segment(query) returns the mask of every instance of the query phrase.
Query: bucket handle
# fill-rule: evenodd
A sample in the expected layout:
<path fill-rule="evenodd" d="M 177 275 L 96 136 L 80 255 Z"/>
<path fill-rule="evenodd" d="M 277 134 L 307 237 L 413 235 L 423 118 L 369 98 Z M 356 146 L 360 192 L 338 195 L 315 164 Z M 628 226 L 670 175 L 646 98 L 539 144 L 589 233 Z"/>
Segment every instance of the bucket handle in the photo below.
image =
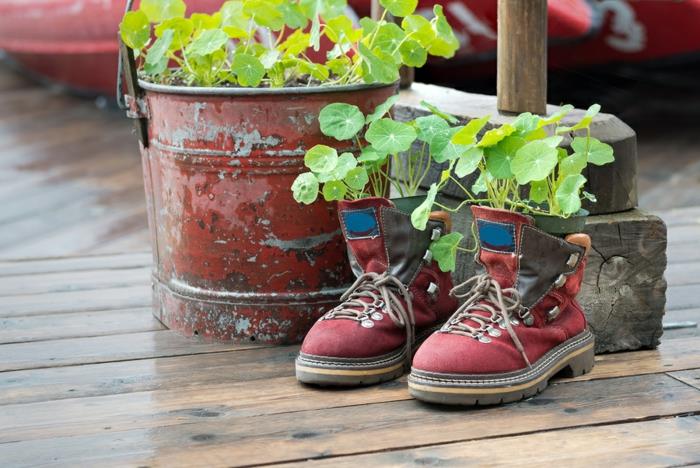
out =
<path fill-rule="evenodd" d="M 118 106 L 126 112 L 127 117 L 135 119 L 135 126 L 138 137 L 141 143 L 144 147 L 148 147 L 148 111 L 146 103 L 143 97 L 144 93 L 138 82 L 138 78 L 133 50 L 124 43 L 120 34 L 118 34 L 119 52 L 116 93 Z M 135 0 L 126 0 L 125 14 L 131 10 Z"/>

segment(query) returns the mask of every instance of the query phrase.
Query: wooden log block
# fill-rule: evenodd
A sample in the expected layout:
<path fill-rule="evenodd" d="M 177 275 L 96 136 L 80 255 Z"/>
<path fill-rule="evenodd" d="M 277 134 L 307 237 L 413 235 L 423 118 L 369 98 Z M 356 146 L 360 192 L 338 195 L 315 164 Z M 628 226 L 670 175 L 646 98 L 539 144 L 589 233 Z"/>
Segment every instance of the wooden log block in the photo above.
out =
<path fill-rule="evenodd" d="M 666 286 L 664 275 L 666 264 L 666 226 L 660 218 L 637 209 L 613 215 L 590 216 L 587 222 L 585 232 L 591 236 L 592 247 L 579 300 L 586 314 L 590 326 L 596 337 L 596 353 L 657 347 L 662 333 L 662 319 L 664 314 Z M 459 253 L 457 267 L 453 277 L 456 285 L 474 275 L 475 267 L 473 254 Z M 467 245 L 473 245 L 471 230 L 471 215 L 466 207 L 453 217 L 453 229 L 463 233 L 468 238 Z M 444 199 L 449 206 L 455 206 L 457 201 Z"/>
<path fill-rule="evenodd" d="M 599 114 L 591 125 L 591 135 L 613 146 L 616 159 L 614 163 L 600 167 L 590 165 L 583 173 L 587 179 L 586 190 L 595 194 L 598 200 L 594 205 L 584 200 L 584 208 L 595 214 L 615 213 L 637 207 L 637 153 L 635 132 L 618 118 L 610 114 Z M 466 93 L 443 87 L 418 83 L 414 83 L 411 89 L 402 91 L 400 100 L 395 108 L 396 119 L 409 120 L 430 113 L 419 104 L 424 100 L 457 117 L 464 123 L 474 118 L 492 115 L 491 120 L 484 130 L 512 121 L 514 117 L 498 114 L 496 96 Z M 423 188 L 438 180 L 446 164 L 434 164 L 423 183 Z M 573 111 L 562 121 L 562 125 L 570 125 L 580 120 L 584 111 L 578 109 Z M 463 192 L 451 181 L 442 191 L 447 194 L 459 198 Z M 550 114 L 557 111 L 560 107 L 549 105 L 546 113 Z M 475 176 L 463 179 L 469 188 L 475 180 Z"/>

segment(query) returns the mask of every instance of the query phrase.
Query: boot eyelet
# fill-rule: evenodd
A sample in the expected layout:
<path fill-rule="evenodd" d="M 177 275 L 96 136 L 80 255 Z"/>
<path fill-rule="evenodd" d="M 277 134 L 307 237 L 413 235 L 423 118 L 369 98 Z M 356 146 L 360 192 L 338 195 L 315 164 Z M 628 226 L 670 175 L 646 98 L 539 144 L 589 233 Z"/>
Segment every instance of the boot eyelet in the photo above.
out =
<path fill-rule="evenodd" d="M 442 233 L 441 229 L 437 228 L 436 228 L 432 230 L 431 237 L 431 241 L 434 241 L 440 238 L 442 234 Z"/>
<path fill-rule="evenodd" d="M 371 328 L 375 325 L 373 321 L 368 319 L 366 319 L 361 321 L 361 326 L 365 328 Z"/>
<path fill-rule="evenodd" d="M 566 263 L 567 266 L 571 268 L 573 268 L 576 264 L 578 261 L 579 257 L 579 253 L 572 253 L 569 257 Z"/>
<path fill-rule="evenodd" d="M 566 282 L 566 276 L 562 274 L 560 274 L 555 281 L 554 286 L 556 287 L 554 288 L 559 288 L 563 286 Z"/>
<path fill-rule="evenodd" d="M 381 321 L 384 317 L 384 315 L 382 313 L 378 312 L 373 312 L 370 317 L 372 320 L 377 321 Z"/>
<path fill-rule="evenodd" d="M 485 336 L 482 334 L 477 337 L 478 341 L 482 343 L 489 343 L 492 341 L 489 337 Z"/>
<path fill-rule="evenodd" d="M 501 336 L 501 331 L 496 328 L 492 326 L 490 326 L 486 331 L 489 335 L 493 337 L 497 337 Z"/>

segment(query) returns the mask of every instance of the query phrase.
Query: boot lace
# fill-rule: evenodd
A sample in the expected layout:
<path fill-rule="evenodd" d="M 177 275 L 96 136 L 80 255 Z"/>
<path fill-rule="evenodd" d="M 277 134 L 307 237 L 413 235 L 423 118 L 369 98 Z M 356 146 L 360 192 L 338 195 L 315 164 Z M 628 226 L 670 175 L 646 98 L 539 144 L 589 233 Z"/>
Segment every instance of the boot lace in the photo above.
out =
<path fill-rule="evenodd" d="M 522 343 L 513 329 L 513 325 L 518 323 L 516 316 L 522 318 L 522 313 L 527 310 L 521 305 L 521 297 L 515 288 L 501 288 L 500 284 L 488 274 L 481 274 L 473 277 L 452 289 L 449 293 L 457 298 L 464 299 L 463 303 L 441 329 L 442 332 L 457 334 L 474 338 L 486 343 L 490 341 L 485 335 L 500 336 L 500 332 L 495 326 L 497 325 L 507 331 L 517 349 L 530 368 L 531 364 L 526 354 Z M 476 314 L 477 311 L 485 312 L 490 315 Z"/>
<path fill-rule="evenodd" d="M 361 275 L 341 297 L 341 304 L 324 315 L 323 319 L 330 319 L 337 318 L 354 320 L 369 328 L 374 326 L 373 320 L 381 320 L 385 313 L 397 326 L 406 329 L 406 352 L 407 360 L 411 359 L 412 354 L 411 350 L 413 343 L 415 331 L 415 319 L 411 294 L 403 283 L 396 277 L 385 272 L 381 274 L 370 272 Z M 406 303 L 405 307 L 401 299 Z"/>

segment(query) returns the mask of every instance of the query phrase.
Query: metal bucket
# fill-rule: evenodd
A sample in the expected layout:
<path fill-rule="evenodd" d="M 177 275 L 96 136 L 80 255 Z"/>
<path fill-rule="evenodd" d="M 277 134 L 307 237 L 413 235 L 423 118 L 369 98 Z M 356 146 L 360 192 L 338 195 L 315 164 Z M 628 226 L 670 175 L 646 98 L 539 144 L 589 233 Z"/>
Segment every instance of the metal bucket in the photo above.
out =
<path fill-rule="evenodd" d="M 225 341 L 255 341 L 278 344 L 299 342 L 323 311 L 333 306 L 352 279 L 334 203 L 318 202 L 307 207 L 294 201 L 289 188 L 298 174 L 306 170 L 303 161 L 305 151 L 317 143 L 337 147 L 339 152 L 358 150 L 321 134 L 317 117 L 323 106 L 336 101 L 358 105 L 366 114 L 396 92 L 396 85 L 268 89 L 175 87 L 136 82 L 132 55 L 125 55 L 127 93 L 124 100 L 129 116 L 136 118 L 140 140 L 154 259 L 154 315 L 168 327 L 185 335 Z"/>

